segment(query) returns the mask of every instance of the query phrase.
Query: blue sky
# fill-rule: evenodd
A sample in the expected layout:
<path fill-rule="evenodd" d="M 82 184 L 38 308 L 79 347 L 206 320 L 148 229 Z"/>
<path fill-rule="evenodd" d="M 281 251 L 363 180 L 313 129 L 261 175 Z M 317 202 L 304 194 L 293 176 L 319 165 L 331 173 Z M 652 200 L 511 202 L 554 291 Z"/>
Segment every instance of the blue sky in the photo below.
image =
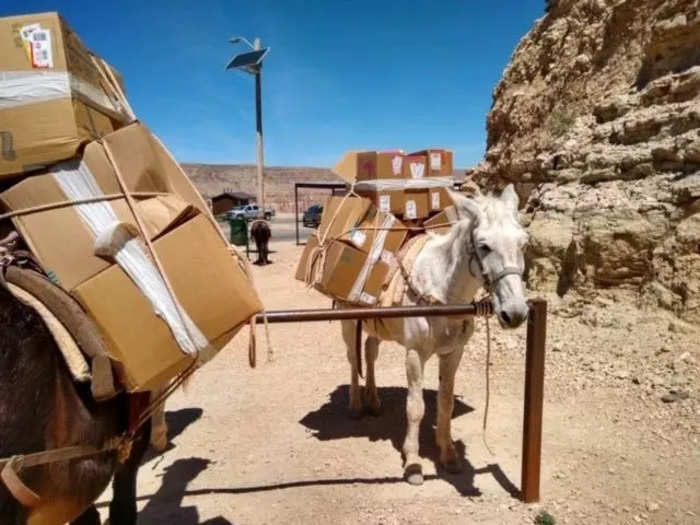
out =
<path fill-rule="evenodd" d="M 232 35 L 259 36 L 271 48 L 263 70 L 263 114 L 266 165 L 330 166 L 348 149 L 418 149 L 432 145 L 453 148 L 457 167 L 467 167 L 481 160 L 485 146 L 485 117 L 491 103 L 491 94 L 517 42 L 544 13 L 544 0 L 380 1 L 289 0 L 285 1 L 163 0 L 104 2 L 78 0 L 3 0 L 0 15 L 58 10 L 89 47 L 122 71 L 131 103 L 140 119 L 157 133 L 180 161 L 216 163 L 251 163 L 255 161 L 254 82 L 250 75 L 222 69 L 231 56 L 245 47 L 226 42 Z"/>

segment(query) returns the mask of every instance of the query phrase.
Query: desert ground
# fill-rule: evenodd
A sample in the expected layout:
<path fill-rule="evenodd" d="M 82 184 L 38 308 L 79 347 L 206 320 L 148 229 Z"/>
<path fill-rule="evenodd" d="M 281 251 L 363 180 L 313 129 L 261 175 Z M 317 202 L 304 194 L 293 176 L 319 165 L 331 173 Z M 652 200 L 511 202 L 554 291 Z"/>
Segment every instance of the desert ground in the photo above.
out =
<path fill-rule="evenodd" d="M 438 379 L 436 361 L 427 362 L 425 386 L 426 412 L 421 431 L 421 452 L 426 483 L 418 488 L 402 480 L 401 448 L 405 430 L 405 377 L 403 348 L 383 342 L 376 367 L 383 403 L 383 415 L 354 421 L 347 417 L 349 370 L 338 324 L 329 322 L 270 326 L 274 358 L 267 363 L 264 341 L 260 343 L 257 369 L 247 367 L 247 329 L 198 373 L 186 391 L 179 391 L 167 402 L 170 447 L 162 456 L 149 455 L 140 472 L 138 484 L 140 523 L 173 525 L 306 523 L 433 524 L 470 523 L 495 524 L 529 524 L 544 509 L 561 524 L 700 523 L 700 354 L 699 331 L 665 312 L 636 310 L 633 296 L 616 291 L 589 302 L 578 296 L 549 297 L 541 502 L 529 506 L 519 502 L 525 328 L 505 332 L 492 322 L 491 397 L 487 430 L 482 432 L 485 391 L 485 322 L 480 319 L 457 374 L 453 437 L 464 456 L 465 472 L 454 476 L 436 468 L 437 450 L 433 435 Z M 302 249 L 294 243 L 292 218 L 283 215 L 273 221 L 272 265 L 254 268 L 256 283 L 267 309 L 328 307 L 331 301 L 292 278 Z M 98 502 L 104 517 L 110 496 L 108 490 Z"/>

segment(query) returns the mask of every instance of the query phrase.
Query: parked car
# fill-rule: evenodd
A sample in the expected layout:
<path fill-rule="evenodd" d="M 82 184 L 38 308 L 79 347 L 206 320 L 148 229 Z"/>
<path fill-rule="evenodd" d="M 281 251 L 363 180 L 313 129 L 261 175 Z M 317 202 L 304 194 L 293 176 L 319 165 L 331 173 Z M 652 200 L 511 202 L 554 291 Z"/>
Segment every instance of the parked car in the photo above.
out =
<path fill-rule="evenodd" d="M 226 214 L 226 219 L 241 218 L 250 221 L 258 218 L 258 216 L 260 209 L 257 204 L 249 204 L 235 207 L 234 209 L 228 211 Z M 273 208 L 269 208 L 264 211 L 264 218 L 267 220 L 271 220 L 275 215 L 275 211 Z"/>
<path fill-rule="evenodd" d="M 311 206 L 304 212 L 302 222 L 303 222 L 303 226 L 311 228 L 318 228 L 320 223 L 323 210 L 323 206 L 316 204 Z"/>

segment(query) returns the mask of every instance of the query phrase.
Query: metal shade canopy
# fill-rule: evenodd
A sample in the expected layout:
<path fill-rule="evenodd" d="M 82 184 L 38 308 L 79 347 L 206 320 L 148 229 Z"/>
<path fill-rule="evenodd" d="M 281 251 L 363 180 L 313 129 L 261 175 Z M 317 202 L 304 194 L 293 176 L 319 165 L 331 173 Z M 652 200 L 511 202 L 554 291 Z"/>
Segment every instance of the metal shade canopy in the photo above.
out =
<path fill-rule="evenodd" d="M 232 58 L 225 69 L 242 69 L 250 73 L 256 73 L 260 66 L 263 59 L 268 52 L 270 48 L 268 47 L 261 49 L 247 52 L 239 54 Z"/>

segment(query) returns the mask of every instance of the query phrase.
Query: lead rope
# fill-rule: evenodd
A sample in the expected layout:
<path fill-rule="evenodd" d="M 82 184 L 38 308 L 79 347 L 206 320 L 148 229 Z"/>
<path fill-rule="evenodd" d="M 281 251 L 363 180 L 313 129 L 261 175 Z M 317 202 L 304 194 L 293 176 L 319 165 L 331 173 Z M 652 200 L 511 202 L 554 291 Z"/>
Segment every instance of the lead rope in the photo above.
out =
<path fill-rule="evenodd" d="M 488 444 L 486 434 L 487 428 L 488 414 L 490 402 L 490 368 L 491 346 L 489 316 L 485 315 L 486 337 L 486 345 L 487 349 L 486 353 L 485 374 L 486 395 L 484 412 L 482 424 L 482 440 L 486 448 L 491 455 L 495 455 Z"/>

